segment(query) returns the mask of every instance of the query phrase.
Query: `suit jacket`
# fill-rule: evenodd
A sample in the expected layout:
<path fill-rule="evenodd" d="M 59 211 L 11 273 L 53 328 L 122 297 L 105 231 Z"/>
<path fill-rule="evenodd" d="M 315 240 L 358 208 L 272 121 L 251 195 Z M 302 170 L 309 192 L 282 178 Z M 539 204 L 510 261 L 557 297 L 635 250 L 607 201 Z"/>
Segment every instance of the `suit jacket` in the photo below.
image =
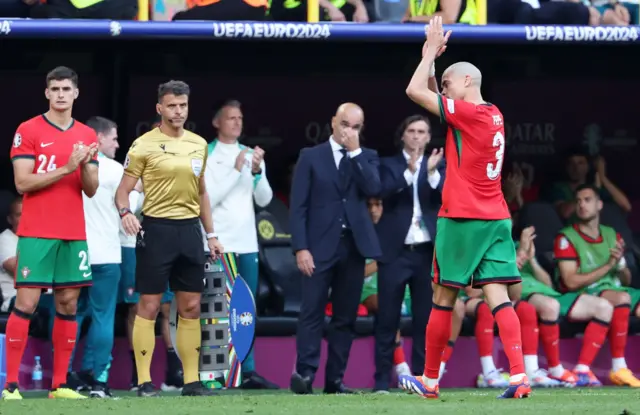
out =
<path fill-rule="evenodd" d="M 383 254 L 379 261 L 383 263 L 392 261 L 400 254 L 410 227 L 413 214 L 413 185 L 407 184 L 404 173 L 408 165 L 402 152 L 395 156 L 381 159 L 380 171 L 382 186 L 380 196 L 383 200 L 383 214 L 376 228 Z M 436 189 L 432 189 L 428 181 L 427 158 L 425 154 L 420 165 L 419 175 L 417 180 L 419 201 L 422 212 L 422 218 L 432 241 L 435 240 L 437 216 L 442 201 L 441 194 L 445 179 L 445 165 L 443 160 L 437 168 L 441 177 Z"/>
<path fill-rule="evenodd" d="M 342 231 L 343 211 L 347 219 L 358 250 L 363 257 L 376 259 L 381 253 L 376 233 L 367 208 L 367 199 L 378 195 L 381 190 L 378 155 L 374 150 L 363 148 L 361 154 L 349 160 L 351 164 L 348 186 L 343 189 L 331 146 L 328 141 L 313 147 L 301 150 L 293 175 L 290 203 L 290 225 L 293 251 L 309 250 L 316 261 L 330 261 L 336 254 Z"/>

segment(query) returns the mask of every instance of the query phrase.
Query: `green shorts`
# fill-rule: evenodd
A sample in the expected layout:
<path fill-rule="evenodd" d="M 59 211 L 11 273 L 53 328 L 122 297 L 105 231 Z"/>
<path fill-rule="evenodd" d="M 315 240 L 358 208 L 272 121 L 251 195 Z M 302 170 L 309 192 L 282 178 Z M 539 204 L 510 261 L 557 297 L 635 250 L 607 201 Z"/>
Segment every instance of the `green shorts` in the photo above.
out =
<path fill-rule="evenodd" d="M 92 282 L 92 274 L 89 261 L 87 241 L 70 241 L 51 239 L 20 237 L 17 248 L 16 288 L 25 287 L 50 289 L 89 286 Z"/>
<path fill-rule="evenodd" d="M 372 295 L 378 295 L 377 280 L 377 275 L 373 275 L 365 279 L 362 292 L 360 302 L 363 303 L 366 299 Z M 405 289 L 405 294 L 401 310 L 401 315 L 406 316 L 411 315 L 411 299 L 409 285 Z"/>
<path fill-rule="evenodd" d="M 435 242 L 434 260 L 432 274 L 434 283 L 455 288 L 461 288 L 471 285 L 475 288 L 480 288 L 484 285 L 491 283 L 513 284 L 521 282 L 520 274 L 516 264 L 516 249 L 511 235 L 512 229 L 511 219 L 495 220 L 489 220 L 438 218 L 437 223 L 437 235 Z"/>

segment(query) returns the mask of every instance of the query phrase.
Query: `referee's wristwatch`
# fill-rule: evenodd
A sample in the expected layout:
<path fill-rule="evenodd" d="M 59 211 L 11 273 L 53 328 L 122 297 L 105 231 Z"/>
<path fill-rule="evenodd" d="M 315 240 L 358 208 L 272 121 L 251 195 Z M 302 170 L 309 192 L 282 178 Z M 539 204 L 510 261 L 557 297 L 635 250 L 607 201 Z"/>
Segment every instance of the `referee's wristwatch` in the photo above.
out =
<path fill-rule="evenodd" d="M 133 212 L 128 208 L 124 207 L 119 210 L 119 214 L 121 218 L 129 214 L 133 214 Z"/>
<path fill-rule="evenodd" d="M 213 239 L 215 239 L 213 238 L 218 239 L 218 237 L 216 233 L 207 233 L 206 236 L 207 240 Z"/>

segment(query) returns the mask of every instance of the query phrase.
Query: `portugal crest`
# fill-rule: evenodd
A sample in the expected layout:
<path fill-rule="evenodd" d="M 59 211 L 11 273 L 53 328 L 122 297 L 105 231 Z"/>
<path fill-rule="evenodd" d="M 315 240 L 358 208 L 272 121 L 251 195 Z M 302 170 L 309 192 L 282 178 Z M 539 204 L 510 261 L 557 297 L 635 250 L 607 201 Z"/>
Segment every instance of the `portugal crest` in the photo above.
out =
<path fill-rule="evenodd" d="M 29 268 L 25 266 L 21 271 L 21 276 L 22 274 L 23 279 L 27 279 L 28 275 L 30 274 L 30 270 Z"/>

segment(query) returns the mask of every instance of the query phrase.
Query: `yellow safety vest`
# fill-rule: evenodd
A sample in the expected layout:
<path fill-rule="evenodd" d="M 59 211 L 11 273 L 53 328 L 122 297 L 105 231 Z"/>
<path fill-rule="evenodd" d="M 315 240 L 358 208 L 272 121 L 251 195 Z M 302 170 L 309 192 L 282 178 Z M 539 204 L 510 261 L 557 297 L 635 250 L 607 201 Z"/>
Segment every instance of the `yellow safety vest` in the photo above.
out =
<path fill-rule="evenodd" d="M 94 5 L 103 1 L 105 0 L 70 0 L 70 1 L 75 8 L 79 9 L 83 9 Z"/>
<path fill-rule="evenodd" d="M 419 16 L 430 16 L 436 13 L 439 4 L 439 0 L 410 0 L 410 12 L 412 17 Z M 466 0 L 466 6 L 457 23 L 461 23 L 473 25 L 477 24 L 477 10 L 475 0 Z"/>
<path fill-rule="evenodd" d="M 302 1 L 298 0 L 284 0 L 284 8 L 287 9 L 293 9 L 298 7 L 302 5 L 303 3 Z M 335 7 L 339 9 L 343 7 L 347 2 L 346 0 L 330 0 L 330 1 Z"/>
<path fill-rule="evenodd" d="M 193 7 L 200 6 L 198 7 L 206 6 L 217 3 L 221 0 L 187 0 L 187 6 L 189 9 Z M 268 0 L 245 0 L 243 1 L 252 7 L 268 7 Z M 98 0 L 101 1 L 103 0 Z"/>

